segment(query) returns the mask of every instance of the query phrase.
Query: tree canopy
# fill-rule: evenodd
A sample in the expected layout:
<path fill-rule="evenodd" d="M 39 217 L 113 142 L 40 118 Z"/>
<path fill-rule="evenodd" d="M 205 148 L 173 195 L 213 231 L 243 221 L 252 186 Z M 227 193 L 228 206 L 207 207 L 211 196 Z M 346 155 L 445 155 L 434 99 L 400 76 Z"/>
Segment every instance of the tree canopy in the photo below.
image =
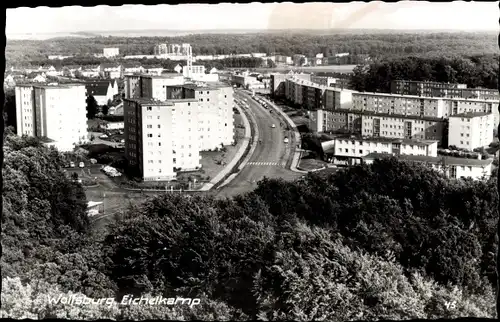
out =
<path fill-rule="evenodd" d="M 470 88 L 480 87 L 494 89 L 498 89 L 498 72 L 499 68 L 498 57 L 495 55 L 477 55 L 479 56 L 459 57 L 445 57 L 433 58 L 409 57 L 380 60 L 369 65 L 360 65 L 355 68 L 351 80 L 351 84 L 354 89 L 359 91 L 380 92 L 390 92 L 390 84 L 392 80 L 402 79 L 420 81 L 432 81 L 448 83 L 461 83 L 466 84 Z"/>
<path fill-rule="evenodd" d="M 496 274 L 494 270 L 498 197 L 494 188 L 496 181 L 449 180 L 434 170 L 394 159 L 379 160 L 370 165 L 359 165 L 331 174 L 315 173 L 293 182 L 263 178 L 254 191 L 228 199 L 219 199 L 206 195 L 165 194 L 149 198 L 139 206 L 131 206 L 102 234 L 94 233 L 85 214 L 86 202 L 82 186 L 66 177 L 61 168 L 62 156 L 58 151 L 44 147 L 37 139 L 9 135 L 6 140 L 4 172 L 2 248 L 2 317 L 22 318 L 49 317 L 134 319 L 151 318 L 218 320 L 307 320 L 318 319 L 335 320 L 479 317 L 493 317 L 495 313 L 494 296 Z M 202 304 L 194 307 L 126 306 L 120 305 L 81 307 L 42 302 L 49 294 L 65 296 L 73 294 L 88 298 L 108 297 L 121 298 L 124 294 L 160 296 L 176 295 L 202 299 Z"/>

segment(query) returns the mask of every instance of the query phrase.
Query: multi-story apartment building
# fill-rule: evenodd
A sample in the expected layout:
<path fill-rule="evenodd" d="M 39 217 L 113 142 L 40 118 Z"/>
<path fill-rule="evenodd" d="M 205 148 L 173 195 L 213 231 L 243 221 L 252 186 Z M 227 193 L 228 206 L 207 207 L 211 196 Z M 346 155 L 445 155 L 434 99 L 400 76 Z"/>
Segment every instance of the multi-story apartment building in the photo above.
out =
<path fill-rule="evenodd" d="M 144 181 L 162 181 L 174 179 L 178 170 L 194 170 L 201 167 L 198 143 L 198 134 L 197 130 L 199 105 L 197 99 L 170 100 L 161 102 L 157 100 L 140 98 L 141 99 L 124 99 L 125 143 L 126 158 L 131 166 L 135 166 Z"/>
<path fill-rule="evenodd" d="M 317 132 L 338 132 L 360 134 L 364 136 L 396 138 L 403 139 L 438 140 L 441 144 L 446 134 L 446 120 L 442 118 L 411 116 L 406 116 L 391 114 L 376 113 L 368 111 L 340 110 L 335 111 L 317 110 L 310 112 L 309 124 L 312 131 Z"/>
<path fill-rule="evenodd" d="M 154 55 L 163 55 L 168 54 L 168 44 L 164 43 L 163 44 L 159 44 L 155 45 L 154 50 Z"/>
<path fill-rule="evenodd" d="M 27 84 L 15 86 L 16 97 L 17 134 L 50 139 L 50 144 L 62 151 L 72 151 L 75 146 L 88 140 L 85 95 L 86 90 L 84 84 L 46 85 L 40 85 Z"/>
<path fill-rule="evenodd" d="M 115 57 L 119 55 L 119 48 L 104 48 L 103 51 L 103 56 L 107 58 L 110 58 Z"/>
<path fill-rule="evenodd" d="M 468 99 L 491 100 L 499 100 L 500 98 L 499 93 L 497 89 L 472 88 L 467 88 L 467 84 L 454 84 L 434 82 L 411 81 L 403 80 L 396 80 L 391 82 L 391 93 L 409 95 L 413 95 L 431 97 L 458 98 Z"/>
<path fill-rule="evenodd" d="M 349 82 L 351 81 L 347 78 L 339 78 L 327 76 L 322 76 L 314 75 L 312 76 L 311 77 L 311 82 L 321 85 L 329 87 L 333 87 L 343 89 L 348 89 L 350 86 Z"/>
<path fill-rule="evenodd" d="M 234 118 L 233 107 L 234 103 L 233 90 L 230 86 L 224 85 L 214 85 L 206 86 L 191 84 L 187 84 L 179 86 L 169 86 L 167 92 L 167 99 L 196 99 L 199 103 L 198 117 L 199 121 L 197 130 L 200 136 L 200 142 L 199 147 L 201 151 L 212 150 L 227 145 L 233 144 L 234 140 Z"/>
<path fill-rule="evenodd" d="M 186 81 L 182 75 L 171 73 L 173 74 L 164 74 L 160 76 L 140 74 L 125 75 L 125 98 L 151 98 L 159 100 L 166 100 L 167 96 L 167 87 L 169 86 L 182 85 Z"/>
<path fill-rule="evenodd" d="M 367 136 L 396 138 L 407 139 L 436 140 L 442 143 L 446 128 L 445 127 L 446 119 L 432 117 L 406 116 L 400 116 L 392 114 L 385 114 L 365 112 L 361 114 L 353 113 L 353 120 L 361 118 L 361 134 Z"/>
<path fill-rule="evenodd" d="M 283 98 L 288 97 L 286 86 L 286 80 L 292 77 L 297 80 L 305 80 L 310 81 L 311 74 L 296 74 L 294 73 L 282 74 L 275 73 L 270 75 L 270 83 L 271 97 L 276 98 Z"/>
<path fill-rule="evenodd" d="M 380 113 L 427 117 L 445 117 L 447 114 L 442 100 L 433 98 L 427 98 L 415 96 L 380 93 L 360 92 L 354 92 L 352 95 L 352 109 L 359 111 L 367 111 Z"/>
<path fill-rule="evenodd" d="M 326 88 L 324 95 L 324 105 L 323 107 L 325 110 L 332 111 L 340 109 L 352 109 L 352 101 L 353 91 L 347 90 L 341 90 L 334 88 Z"/>
<path fill-rule="evenodd" d="M 432 156 L 410 155 L 398 155 L 398 159 L 416 163 L 424 164 L 436 170 L 441 172 L 446 176 L 453 179 L 466 178 L 470 178 L 477 180 L 487 179 L 491 176 L 493 159 L 486 159 L 486 160 L 451 157 L 447 156 Z M 372 153 L 363 158 L 363 162 L 370 165 L 375 160 L 393 156 L 392 154 Z"/>
<path fill-rule="evenodd" d="M 476 112 L 470 112 L 450 116 L 449 121 L 449 136 L 448 134 L 449 145 L 456 146 L 456 147 L 466 149 L 471 151 L 476 148 L 488 146 L 493 140 L 494 136 L 493 132 L 494 128 L 493 124 L 494 122 L 492 113 Z"/>
<path fill-rule="evenodd" d="M 399 80 L 395 80 L 391 82 L 391 93 L 405 95 L 428 96 L 432 96 L 433 90 L 440 89 L 463 89 L 467 88 L 467 84 L 441 83 L 439 82 L 421 81 Z"/>
<path fill-rule="evenodd" d="M 351 135 L 338 135 L 332 140 L 322 142 L 322 146 L 326 161 L 342 165 L 349 165 L 361 163 L 362 158 L 372 153 L 378 153 L 400 155 L 415 155 L 437 157 L 438 141 L 432 140 L 416 140 L 402 139 L 366 137 Z"/>

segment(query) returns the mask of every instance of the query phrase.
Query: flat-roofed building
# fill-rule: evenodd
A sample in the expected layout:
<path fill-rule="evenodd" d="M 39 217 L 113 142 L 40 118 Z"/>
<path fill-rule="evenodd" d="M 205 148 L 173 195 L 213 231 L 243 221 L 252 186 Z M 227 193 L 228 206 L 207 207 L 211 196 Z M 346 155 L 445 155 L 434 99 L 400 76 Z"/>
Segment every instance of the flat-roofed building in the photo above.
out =
<path fill-rule="evenodd" d="M 442 173 L 446 176 L 453 179 L 466 178 L 470 178 L 476 180 L 485 180 L 491 177 L 493 159 L 488 159 L 484 160 L 478 159 L 461 158 L 446 156 L 436 156 L 438 157 L 415 155 L 400 155 L 396 157 L 400 160 L 423 164 L 432 168 Z M 376 153 L 372 153 L 362 158 L 365 164 L 371 164 L 376 160 L 396 156 L 391 154 Z"/>
<path fill-rule="evenodd" d="M 434 140 L 419 140 L 399 139 L 379 137 L 378 138 L 370 137 L 364 137 L 357 135 L 335 135 L 332 140 L 322 142 L 322 146 L 326 161 L 336 164 L 343 165 L 351 165 L 361 163 L 362 158 L 372 153 L 379 153 L 401 155 L 437 156 L 438 141 Z"/>
<path fill-rule="evenodd" d="M 103 56 L 107 58 L 110 58 L 115 57 L 119 55 L 119 48 L 104 48 L 103 51 Z"/>
<path fill-rule="evenodd" d="M 126 157 L 130 165 L 136 167 L 144 181 L 163 181 L 175 178 L 176 172 L 194 170 L 200 168 L 199 141 L 197 130 L 199 104 L 196 99 L 187 99 L 162 101 L 142 98 L 138 99 L 124 99 L 125 143 L 125 149 Z"/>
<path fill-rule="evenodd" d="M 198 120 L 199 118 L 198 131 L 200 138 L 200 150 L 205 151 L 220 148 L 224 145 L 231 145 L 234 141 L 234 114 L 233 110 L 234 104 L 234 95 L 232 87 L 224 84 L 203 85 L 191 84 L 187 84 L 179 86 L 169 86 L 167 90 L 167 99 L 181 99 L 185 98 L 196 99 L 199 103 Z"/>
<path fill-rule="evenodd" d="M 466 149 L 471 151 L 476 148 L 488 146 L 494 140 L 494 121 L 492 113 L 476 112 L 470 112 L 450 116 L 449 121 L 449 127 L 448 140 L 450 146 L 455 146 L 459 148 Z"/>
<path fill-rule="evenodd" d="M 391 81 L 391 93 L 405 95 L 428 96 L 432 96 L 433 90 L 446 89 L 463 89 L 467 88 L 467 84 L 450 83 L 446 83 L 426 81 L 397 80 Z"/>
<path fill-rule="evenodd" d="M 352 107 L 354 110 L 403 115 L 430 117 L 447 117 L 445 105 L 442 99 L 432 98 L 427 98 L 415 96 L 383 93 L 357 92 L 352 93 Z"/>
<path fill-rule="evenodd" d="M 62 151 L 72 151 L 75 146 L 88 141 L 86 109 L 86 92 L 84 84 L 45 85 L 33 84 L 25 84 L 16 86 L 15 90 L 16 96 L 16 106 L 17 134 L 21 136 L 24 135 L 50 139 L 52 145 Z"/>
<path fill-rule="evenodd" d="M 185 80 L 183 76 L 176 73 L 164 74 L 160 76 L 141 74 L 135 74 L 125 75 L 125 98 L 150 98 L 160 100 L 166 100 L 167 96 L 167 87 L 170 86 L 181 85 L 185 83 Z"/>

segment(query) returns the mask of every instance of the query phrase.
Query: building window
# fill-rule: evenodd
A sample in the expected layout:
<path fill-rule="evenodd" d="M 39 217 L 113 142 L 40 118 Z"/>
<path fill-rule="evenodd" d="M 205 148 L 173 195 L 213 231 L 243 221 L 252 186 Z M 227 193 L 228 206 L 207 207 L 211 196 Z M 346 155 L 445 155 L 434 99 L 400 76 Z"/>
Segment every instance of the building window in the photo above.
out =
<path fill-rule="evenodd" d="M 151 111 L 152 109 L 152 107 L 146 107 L 147 112 L 148 111 Z"/>
<path fill-rule="evenodd" d="M 159 127 L 157 128 L 161 128 L 161 125 L 160 124 L 156 125 Z"/>

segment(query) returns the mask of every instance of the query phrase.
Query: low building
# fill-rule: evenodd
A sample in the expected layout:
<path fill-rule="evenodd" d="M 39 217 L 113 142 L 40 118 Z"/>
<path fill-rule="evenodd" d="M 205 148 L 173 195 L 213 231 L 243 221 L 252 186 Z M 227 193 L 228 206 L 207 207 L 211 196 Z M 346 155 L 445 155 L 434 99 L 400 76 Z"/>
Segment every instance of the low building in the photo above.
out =
<path fill-rule="evenodd" d="M 415 155 L 398 155 L 398 159 L 411 162 L 424 164 L 442 173 L 449 178 L 453 179 L 466 178 L 470 178 L 476 180 L 485 180 L 491 177 L 493 159 L 486 159 L 486 160 L 451 157 L 447 156 L 436 156 L 438 157 Z M 377 159 L 381 159 L 394 156 L 395 155 L 389 154 L 372 153 L 362 158 L 365 164 L 372 164 Z"/>
<path fill-rule="evenodd" d="M 100 123 L 100 128 L 106 130 L 119 130 L 124 129 L 124 122 L 106 122 L 101 124 Z"/>
<path fill-rule="evenodd" d="M 399 155 L 416 155 L 437 157 L 438 141 L 432 140 L 416 140 L 385 138 L 381 137 L 377 138 L 357 136 L 353 135 L 338 135 L 331 140 L 322 142 L 322 145 L 325 161 L 340 165 L 350 165 L 362 163 L 362 158 L 372 153 L 381 153 Z"/>
<path fill-rule="evenodd" d="M 476 112 L 470 112 L 450 116 L 449 121 L 449 128 L 448 141 L 450 146 L 454 146 L 471 151 L 477 148 L 488 146 L 494 140 L 494 121 L 492 113 Z"/>
<path fill-rule="evenodd" d="M 111 81 L 94 81 L 85 83 L 86 93 L 87 96 L 92 95 L 96 101 L 99 106 L 107 105 L 109 100 L 113 100 L 115 90 Z"/>
<path fill-rule="evenodd" d="M 123 65 L 124 73 L 143 73 L 145 69 L 140 64 L 126 63 Z"/>
<path fill-rule="evenodd" d="M 104 48 L 103 51 L 103 56 L 107 58 L 111 58 L 115 57 L 119 55 L 119 48 Z"/>
<path fill-rule="evenodd" d="M 100 77 L 101 76 L 110 79 L 115 79 L 123 77 L 123 66 L 119 64 L 108 63 L 104 63 L 99 66 Z"/>
<path fill-rule="evenodd" d="M 159 76 L 163 74 L 164 68 L 161 66 L 151 66 L 146 68 L 145 73 L 146 73 L 150 75 L 154 75 Z"/>

